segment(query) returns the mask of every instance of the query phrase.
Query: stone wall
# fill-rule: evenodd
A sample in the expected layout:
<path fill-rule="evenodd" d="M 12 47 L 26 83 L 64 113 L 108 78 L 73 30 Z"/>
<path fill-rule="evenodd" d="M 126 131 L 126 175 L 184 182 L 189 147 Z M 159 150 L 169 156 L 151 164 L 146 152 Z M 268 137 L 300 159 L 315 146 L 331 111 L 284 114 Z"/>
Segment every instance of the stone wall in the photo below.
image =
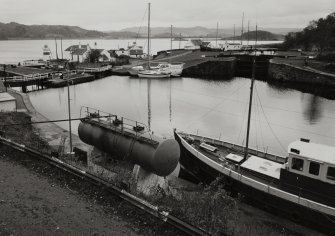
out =
<path fill-rule="evenodd" d="M 188 67 L 183 70 L 183 76 L 198 77 L 202 78 L 205 77 L 217 78 L 219 77 L 230 78 L 234 77 L 235 73 L 235 68 L 236 62 L 235 58 L 230 60 L 212 60 L 206 61 L 196 65 Z"/>
<path fill-rule="evenodd" d="M 330 86 L 335 87 L 335 75 L 333 75 L 326 73 L 319 72 L 307 67 L 301 67 L 288 64 L 279 62 L 275 62 L 272 60 L 270 60 L 268 72 L 268 79 L 271 80 L 281 82 L 300 83 L 312 85 L 325 86 Z"/>

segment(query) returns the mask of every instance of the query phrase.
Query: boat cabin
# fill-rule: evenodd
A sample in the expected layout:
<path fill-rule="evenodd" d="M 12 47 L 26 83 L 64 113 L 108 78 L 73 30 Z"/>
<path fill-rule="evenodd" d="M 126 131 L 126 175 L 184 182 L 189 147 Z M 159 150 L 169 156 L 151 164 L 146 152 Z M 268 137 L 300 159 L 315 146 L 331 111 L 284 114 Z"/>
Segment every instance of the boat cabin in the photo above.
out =
<path fill-rule="evenodd" d="M 324 182 L 335 184 L 335 147 L 328 146 L 314 143 L 310 143 L 309 140 L 301 139 L 302 140 L 291 143 L 289 147 L 289 154 L 288 158 L 287 169 L 291 172 L 306 176 L 311 178 L 318 179 Z"/>
<path fill-rule="evenodd" d="M 283 169 L 281 169 L 280 178 L 283 187 L 291 192 L 301 194 L 301 196 L 305 196 L 317 201 L 335 206 L 335 151 L 335 147 L 328 146 L 311 142 L 305 139 L 301 139 L 290 144 L 288 150 L 288 160 Z"/>

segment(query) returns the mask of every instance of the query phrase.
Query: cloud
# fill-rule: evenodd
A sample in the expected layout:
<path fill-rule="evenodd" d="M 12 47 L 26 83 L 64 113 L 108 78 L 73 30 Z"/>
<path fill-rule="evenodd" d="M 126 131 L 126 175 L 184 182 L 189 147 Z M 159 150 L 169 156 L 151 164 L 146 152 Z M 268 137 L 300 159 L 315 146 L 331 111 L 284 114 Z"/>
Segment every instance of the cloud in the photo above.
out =
<path fill-rule="evenodd" d="M 245 12 L 245 19 L 265 27 L 303 27 L 307 25 L 309 21 L 323 17 L 330 13 L 330 9 L 335 9 L 335 4 L 334 0 L 280 0 L 236 0 L 232 1 L 222 0 L 151 0 L 152 6 L 152 12 L 151 17 L 153 26 L 168 26 L 172 24 L 179 27 L 202 26 L 215 28 L 218 21 L 221 27 L 231 27 L 235 24 L 239 26 L 241 24 L 242 12 Z M 146 24 L 146 18 L 142 18 L 147 7 L 147 1 L 133 0 L 59 0 L 55 1 L 49 0 L 0 0 L 1 10 L 0 8 L 1 21 L 6 22 L 14 21 L 25 24 L 54 24 L 77 25 L 88 29 L 109 30 L 117 30 L 127 27 Z"/>

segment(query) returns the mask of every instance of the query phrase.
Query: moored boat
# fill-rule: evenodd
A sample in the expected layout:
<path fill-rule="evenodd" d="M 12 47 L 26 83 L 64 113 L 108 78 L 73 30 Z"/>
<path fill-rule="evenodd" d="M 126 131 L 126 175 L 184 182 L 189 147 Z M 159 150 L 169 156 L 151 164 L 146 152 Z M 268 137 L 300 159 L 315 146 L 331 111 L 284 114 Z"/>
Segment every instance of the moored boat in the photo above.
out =
<path fill-rule="evenodd" d="M 278 210 L 287 217 L 294 221 L 299 222 L 312 223 L 318 229 L 335 234 L 335 147 L 328 146 L 309 142 L 309 140 L 303 139 L 294 142 L 289 145 L 287 157 L 283 157 L 250 149 L 248 157 L 244 158 L 244 147 L 235 144 L 209 138 L 177 131 L 175 129 L 174 134 L 181 148 L 181 156 L 180 160 L 181 168 L 200 182 L 204 182 L 209 183 L 216 178 L 220 176 L 224 178 L 224 183 L 227 189 L 241 193 L 265 205 L 267 209 L 274 209 Z"/>
<path fill-rule="evenodd" d="M 144 67 L 142 66 L 136 66 L 132 67 L 128 69 L 128 73 L 132 76 L 137 76 L 139 72 L 139 71 L 143 71 L 144 69 Z"/>
<path fill-rule="evenodd" d="M 249 110 L 246 139 L 246 145 L 244 146 L 210 138 L 174 130 L 174 135 L 181 148 L 180 164 L 182 169 L 199 182 L 209 183 L 218 177 L 222 177 L 226 189 L 234 193 L 240 193 L 259 203 L 271 212 L 273 210 L 296 222 L 304 223 L 319 229 L 326 233 L 335 235 L 335 147 L 312 143 L 307 139 L 301 139 L 290 144 L 288 148 L 288 155 L 284 157 L 248 148 L 254 78 L 255 80 L 255 63 L 257 54 L 254 52 L 253 72 L 250 89 Z M 256 40 L 257 38 L 257 26 L 256 28 Z"/>
<path fill-rule="evenodd" d="M 138 73 L 138 77 L 143 78 L 169 78 L 171 74 L 163 71 L 157 70 L 142 70 L 144 71 L 139 71 Z"/>
<path fill-rule="evenodd" d="M 177 77 L 181 76 L 183 69 L 185 63 L 181 62 L 173 62 L 169 63 L 165 62 L 160 62 L 157 67 L 160 71 L 171 74 L 172 77 Z"/>

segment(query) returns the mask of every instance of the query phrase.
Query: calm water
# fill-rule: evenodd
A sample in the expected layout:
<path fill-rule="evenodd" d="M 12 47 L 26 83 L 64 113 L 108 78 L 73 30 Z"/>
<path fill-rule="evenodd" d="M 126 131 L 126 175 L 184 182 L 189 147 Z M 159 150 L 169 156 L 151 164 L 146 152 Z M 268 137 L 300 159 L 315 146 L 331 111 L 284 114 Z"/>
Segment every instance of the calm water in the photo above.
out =
<path fill-rule="evenodd" d="M 89 83 L 71 86 L 70 91 L 71 95 L 72 117 L 76 118 L 80 116 L 80 106 L 88 106 L 139 121 L 150 126 L 153 131 L 164 136 L 171 137 L 174 128 L 233 142 L 244 143 L 245 135 L 250 79 L 236 78 L 230 81 L 209 81 L 191 78 L 179 78 L 162 80 L 150 79 L 152 80 L 115 76 L 111 76 L 106 78 Z M 251 141 L 251 146 L 262 150 L 267 149 L 271 152 L 284 155 L 289 143 L 302 137 L 309 138 L 315 142 L 331 145 L 335 145 L 335 101 L 325 99 L 293 90 L 280 90 L 260 81 L 256 81 L 255 88 L 252 118 Z M 33 92 L 29 94 L 33 104 L 37 110 L 50 119 L 62 119 L 67 118 L 67 88 L 60 88 Z M 78 121 L 73 127 L 73 133 L 77 132 Z M 64 128 L 68 129 L 68 123 L 59 123 Z"/>

